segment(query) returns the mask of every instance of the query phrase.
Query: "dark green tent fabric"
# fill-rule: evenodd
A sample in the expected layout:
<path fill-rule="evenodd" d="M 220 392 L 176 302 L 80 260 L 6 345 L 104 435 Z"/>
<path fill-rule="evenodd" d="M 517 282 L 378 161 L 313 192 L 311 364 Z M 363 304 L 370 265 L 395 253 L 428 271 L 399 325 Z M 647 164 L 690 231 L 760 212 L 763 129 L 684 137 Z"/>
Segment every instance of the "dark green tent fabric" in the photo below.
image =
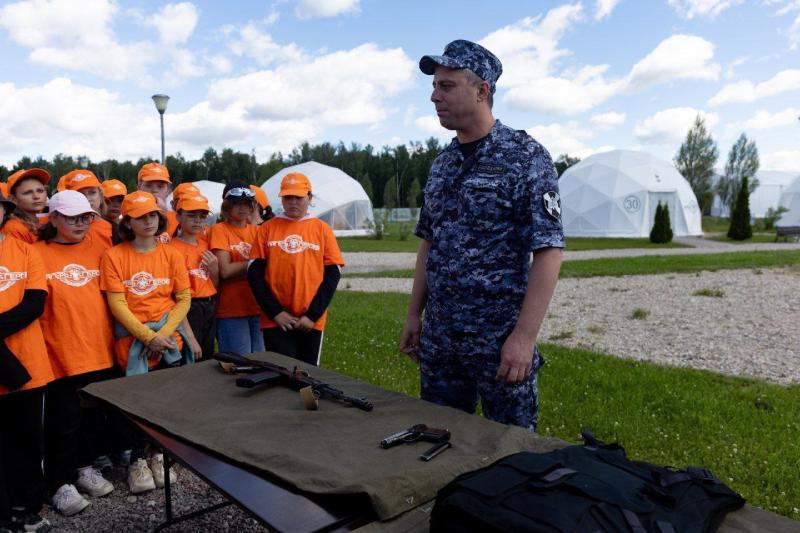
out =
<path fill-rule="evenodd" d="M 366 396 L 376 407 L 369 413 L 322 398 L 318 411 L 306 411 L 297 392 L 277 385 L 249 390 L 235 387 L 235 377 L 222 373 L 213 361 L 90 385 L 83 391 L 193 443 L 277 476 L 302 490 L 322 494 L 367 494 L 381 523 L 372 524 L 366 530 L 425 531 L 432 498 L 441 487 L 461 473 L 480 468 L 510 454 L 525 450 L 545 452 L 568 445 L 565 441 L 537 436 L 520 428 L 502 425 L 479 417 L 382 389 L 322 369 L 314 368 L 276 354 L 266 353 L 257 356 L 289 368 L 296 365 L 352 396 Z M 453 447 L 427 463 L 417 459 L 431 444 L 419 443 L 384 450 L 377 445 L 383 437 L 419 423 L 451 430 Z M 764 531 L 800 531 L 800 524 L 750 506 L 729 515 L 721 530 L 733 533 Z"/>

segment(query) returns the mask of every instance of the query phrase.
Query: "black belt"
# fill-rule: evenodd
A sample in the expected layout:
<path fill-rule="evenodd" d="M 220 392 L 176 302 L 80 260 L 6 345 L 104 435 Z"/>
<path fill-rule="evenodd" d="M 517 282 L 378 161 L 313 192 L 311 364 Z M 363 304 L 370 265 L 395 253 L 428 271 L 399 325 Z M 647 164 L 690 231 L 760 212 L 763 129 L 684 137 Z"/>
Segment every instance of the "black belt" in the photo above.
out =
<path fill-rule="evenodd" d="M 214 301 L 216 300 L 216 296 L 208 296 L 210 297 L 196 298 L 192 298 L 191 301 L 194 302 L 209 302 Z"/>

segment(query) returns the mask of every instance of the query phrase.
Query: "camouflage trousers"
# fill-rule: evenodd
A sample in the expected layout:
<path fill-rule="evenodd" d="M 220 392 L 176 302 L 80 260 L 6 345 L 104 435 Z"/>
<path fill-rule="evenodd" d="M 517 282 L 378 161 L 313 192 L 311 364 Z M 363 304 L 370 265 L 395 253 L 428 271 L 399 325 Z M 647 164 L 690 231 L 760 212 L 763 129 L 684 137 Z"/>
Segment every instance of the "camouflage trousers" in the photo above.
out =
<path fill-rule="evenodd" d="M 459 409 L 474 414 L 480 397 L 483 414 L 487 419 L 506 424 L 520 426 L 534 432 L 538 421 L 538 387 L 537 380 L 538 370 L 543 361 L 536 348 L 534 355 L 534 371 L 523 381 L 511 384 L 504 381 L 494 381 L 498 369 L 502 342 L 491 342 L 492 337 L 459 334 L 437 335 L 429 328 L 424 328 L 420 344 L 420 376 L 421 398 L 427 401 Z"/>

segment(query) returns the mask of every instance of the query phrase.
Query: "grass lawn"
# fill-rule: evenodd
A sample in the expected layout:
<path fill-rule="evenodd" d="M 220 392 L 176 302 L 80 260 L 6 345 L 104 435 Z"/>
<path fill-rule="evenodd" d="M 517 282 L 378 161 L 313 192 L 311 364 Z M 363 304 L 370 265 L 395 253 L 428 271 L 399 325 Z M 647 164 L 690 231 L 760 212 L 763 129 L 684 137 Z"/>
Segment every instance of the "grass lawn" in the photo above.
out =
<path fill-rule="evenodd" d="M 590 426 L 601 440 L 620 442 L 632 457 L 678 467 L 697 465 L 709 468 L 732 488 L 743 494 L 750 504 L 800 520 L 800 386 L 783 387 L 758 381 L 722 377 L 709 372 L 664 367 L 647 363 L 622 360 L 588 351 L 543 344 L 542 349 L 547 362 L 540 375 L 541 412 L 539 433 L 578 443 L 581 428 Z M 334 299 L 326 332 L 322 361 L 326 368 L 396 391 L 418 397 L 418 371 L 415 365 L 396 350 L 405 315 L 408 296 L 390 293 L 380 294 L 339 292 Z"/>
<path fill-rule="evenodd" d="M 705 270 L 713 271 L 727 269 L 764 268 L 794 265 L 800 263 L 800 250 L 733 252 L 706 254 L 662 256 L 642 256 L 622 258 L 609 258 L 563 261 L 560 274 L 560 278 L 577 277 L 644 275 L 659 274 L 675 272 L 697 272 Z M 344 274 L 344 277 L 376 277 L 413 278 L 413 269 L 405 269 L 375 272 Z"/>
<path fill-rule="evenodd" d="M 722 233 L 727 233 L 730 225 L 730 219 L 726 217 L 721 217 L 703 216 L 701 224 L 703 232 Z"/>
<path fill-rule="evenodd" d="M 648 238 L 599 238 L 577 237 L 567 237 L 566 242 L 566 250 L 571 251 L 593 250 L 616 249 L 647 248 L 690 248 L 690 246 L 675 242 L 660 244 L 651 243 Z"/>
<path fill-rule="evenodd" d="M 773 243 L 776 239 L 776 232 L 770 233 L 754 233 L 750 239 L 744 240 L 742 241 L 731 239 L 725 234 L 710 237 L 711 240 L 733 244 L 763 243 Z"/>

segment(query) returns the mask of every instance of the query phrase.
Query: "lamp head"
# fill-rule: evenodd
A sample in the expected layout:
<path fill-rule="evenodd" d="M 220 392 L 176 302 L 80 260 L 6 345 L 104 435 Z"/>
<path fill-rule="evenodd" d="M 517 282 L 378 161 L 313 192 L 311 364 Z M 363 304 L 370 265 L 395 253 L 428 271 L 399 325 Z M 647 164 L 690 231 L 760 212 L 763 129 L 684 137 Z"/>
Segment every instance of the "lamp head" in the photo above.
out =
<path fill-rule="evenodd" d="M 163 115 L 166 110 L 169 99 L 169 96 L 162 94 L 158 94 L 151 96 L 159 113 Z"/>

